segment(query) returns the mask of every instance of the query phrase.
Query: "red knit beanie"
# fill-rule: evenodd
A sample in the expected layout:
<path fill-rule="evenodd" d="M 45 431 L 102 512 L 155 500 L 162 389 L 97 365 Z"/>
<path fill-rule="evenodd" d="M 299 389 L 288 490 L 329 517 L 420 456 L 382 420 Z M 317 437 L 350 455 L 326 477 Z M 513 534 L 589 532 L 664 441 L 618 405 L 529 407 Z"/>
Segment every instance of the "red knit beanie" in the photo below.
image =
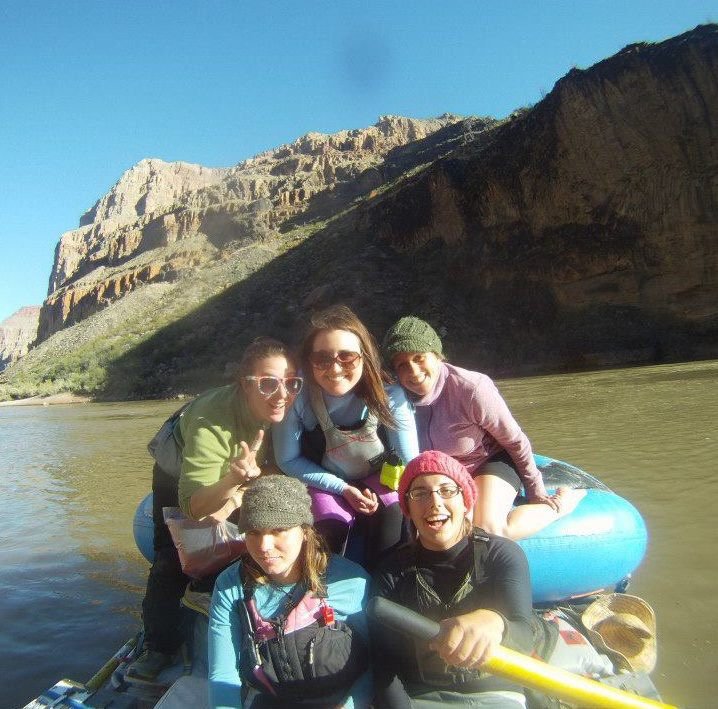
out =
<path fill-rule="evenodd" d="M 468 511 L 473 509 L 477 496 L 473 480 L 466 467 L 450 456 L 442 452 L 432 450 L 423 452 L 408 463 L 399 481 L 398 494 L 400 506 L 404 515 L 409 516 L 406 494 L 409 490 L 414 479 L 422 475 L 441 474 L 450 478 L 461 488 L 465 505 Z"/>

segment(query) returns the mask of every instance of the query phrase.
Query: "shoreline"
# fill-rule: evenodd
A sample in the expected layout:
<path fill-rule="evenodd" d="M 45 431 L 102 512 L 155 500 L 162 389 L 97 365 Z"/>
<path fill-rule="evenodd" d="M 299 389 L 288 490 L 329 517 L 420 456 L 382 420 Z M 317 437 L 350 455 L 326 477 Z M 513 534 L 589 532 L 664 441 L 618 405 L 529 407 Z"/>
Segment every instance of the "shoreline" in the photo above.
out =
<path fill-rule="evenodd" d="M 82 404 L 89 403 L 93 401 L 92 397 L 73 394 L 71 393 L 61 393 L 45 396 L 35 396 L 16 400 L 0 401 L 0 407 L 25 406 L 43 406 L 67 404 Z"/>

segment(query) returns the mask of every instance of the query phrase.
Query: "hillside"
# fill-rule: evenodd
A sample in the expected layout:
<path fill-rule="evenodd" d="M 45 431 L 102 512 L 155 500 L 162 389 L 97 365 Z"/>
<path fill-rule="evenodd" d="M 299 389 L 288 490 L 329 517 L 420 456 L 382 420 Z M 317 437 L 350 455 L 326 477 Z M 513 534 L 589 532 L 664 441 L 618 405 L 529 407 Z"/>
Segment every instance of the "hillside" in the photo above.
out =
<path fill-rule="evenodd" d="M 49 295 L 40 313 L 40 344 L 0 375 L 0 396 L 11 397 L 70 390 L 107 398 L 162 397 L 197 391 L 223 379 L 227 367 L 252 337 L 264 333 L 294 338 L 308 309 L 340 300 L 353 306 L 378 335 L 398 315 L 410 312 L 429 318 L 443 333 L 454 361 L 502 375 L 718 356 L 718 77 L 718 26 L 708 25 L 662 43 L 632 45 L 587 70 L 571 70 L 541 102 L 502 121 L 446 115 L 429 121 L 385 116 L 373 127 L 330 135 L 312 134 L 223 170 L 147 159 L 128 171 L 58 244 Z"/>

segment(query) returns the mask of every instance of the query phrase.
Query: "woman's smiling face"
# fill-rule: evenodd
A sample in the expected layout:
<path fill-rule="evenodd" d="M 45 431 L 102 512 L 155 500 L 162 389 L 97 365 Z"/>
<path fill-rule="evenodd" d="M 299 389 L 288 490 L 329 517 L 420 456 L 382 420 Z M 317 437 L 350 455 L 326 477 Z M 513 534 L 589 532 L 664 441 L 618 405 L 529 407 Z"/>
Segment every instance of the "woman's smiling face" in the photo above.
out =
<path fill-rule="evenodd" d="M 440 551 L 448 549 L 455 545 L 465 534 L 465 522 L 468 513 L 461 490 L 453 479 L 443 474 L 428 474 L 417 477 L 410 487 L 407 501 L 410 517 L 417 530 L 420 542 L 427 550 Z M 439 490 L 446 493 L 455 493 L 448 497 L 441 497 Z M 411 494 L 418 494 L 424 499 L 412 499 Z"/>
<path fill-rule="evenodd" d="M 319 355 L 325 359 L 334 358 L 332 362 L 326 366 L 311 365 L 315 381 L 326 393 L 332 396 L 341 396 L 352 390 L 359 382 L 363 373 L 363 363 L 361 355 L 361 344 L 359 338 L 352 332 L 345 330 L 321 330 L 316 335 L 312 344 L 310 359 Z M 359 355 L 354 361 L 345 365 L 335 360 L 339 353 L 353 353 Z"/>
<path fill-rule="evenodd" d="M 283 420 L 286 410 L 293 404 L 296 394 L 289 393 L 282 382 L 273 394 L 266 396 L 262 394 L 256 381 L 251 381 L 244 379 L 242 384 L 249 408 L 257 420 L 268 423 L 277 423 Z M 255 364 L 251 373 L 252 377 L 275 377 L 281 380 L 287 377 L 296 377 L 296 371 L 293 365 L 283 356 L 277 355 L 259 359 Z"/>
<path fill-rule="evenodd" d="M 400 384 L 406 389 L 420 398 L 430 394 L 436 384 L 441 364 L 440 358 L 433 352 L 418 353 L 414 352 L 402 352 L 395 355 L 392 360 L 392 366 L 398 377 Z"/>

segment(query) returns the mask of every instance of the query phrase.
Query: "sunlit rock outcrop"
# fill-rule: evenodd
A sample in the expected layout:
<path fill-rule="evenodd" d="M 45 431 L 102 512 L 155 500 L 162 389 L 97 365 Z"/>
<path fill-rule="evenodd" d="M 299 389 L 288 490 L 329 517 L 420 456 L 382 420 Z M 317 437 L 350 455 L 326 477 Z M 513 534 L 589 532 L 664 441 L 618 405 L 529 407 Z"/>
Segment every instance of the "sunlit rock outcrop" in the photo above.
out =
<path fill-rule="evenodd" d="M 118 397 L 169 396 L 221 380 L 225 367 L 255 335 L 293 336 L 306 310 L 342 300 L 356 308 L 377 335 L 401 313 L 425 316 L 438 328 L 454 361 L 500 375 L 718 356 L 718 74 L 718 25 L 707 25 L 665 42 L 633 45 L 588 69 L 572 69 L 541 102 L 498 119 L 445 115 L 428 121 L 384 116 L 375 126 L 328 135 L 313 133 L 224 169 L 146 160 L 131 169 L 58 245 L 50 292 L 40 314 L 39 345 L 0 377 L 11 397 L 64 388 Z"/>
<path fill-rule="evenodd" d="M 310 133 L 291 143 L 261 154 L 229 168 L 210 168 L 179 162 L 170 164 L 158 159 L 143 160 L 126 172 L 107 194 L 81 218 L 79 227 L 62 235 L 56 249 L 48 296 L 41 313 L 39 339 L 44 340 L 55 331 L 87 317 L 142 284 L 174 278 L 180 273 L 218 258 L 219 252 L 247 240 L 259 240 L 281 228 L 286 221 L 305 211 L 313 197 L 347 186 L 342 198 L 331 201 L 334 207 L 383 183 L 382 173 L 370 169 L 381 164 L 391 150 L 417 140 L 459 120 L 456 116 L 445 115 L 436 119 L 421 120 L 385 115 L 372 127 L 333 134 Z M 176 243 L 195 236 L 193 243 L 177 250 Z"/>
<path fill-rule="evenodd" d="M 40 310 L 40 306 L 27 306 L 20 309 L 0 323 L 0 371 L 26 354 L 29 346 L 35 339 L 37 335 L 38 321 Z"/>

